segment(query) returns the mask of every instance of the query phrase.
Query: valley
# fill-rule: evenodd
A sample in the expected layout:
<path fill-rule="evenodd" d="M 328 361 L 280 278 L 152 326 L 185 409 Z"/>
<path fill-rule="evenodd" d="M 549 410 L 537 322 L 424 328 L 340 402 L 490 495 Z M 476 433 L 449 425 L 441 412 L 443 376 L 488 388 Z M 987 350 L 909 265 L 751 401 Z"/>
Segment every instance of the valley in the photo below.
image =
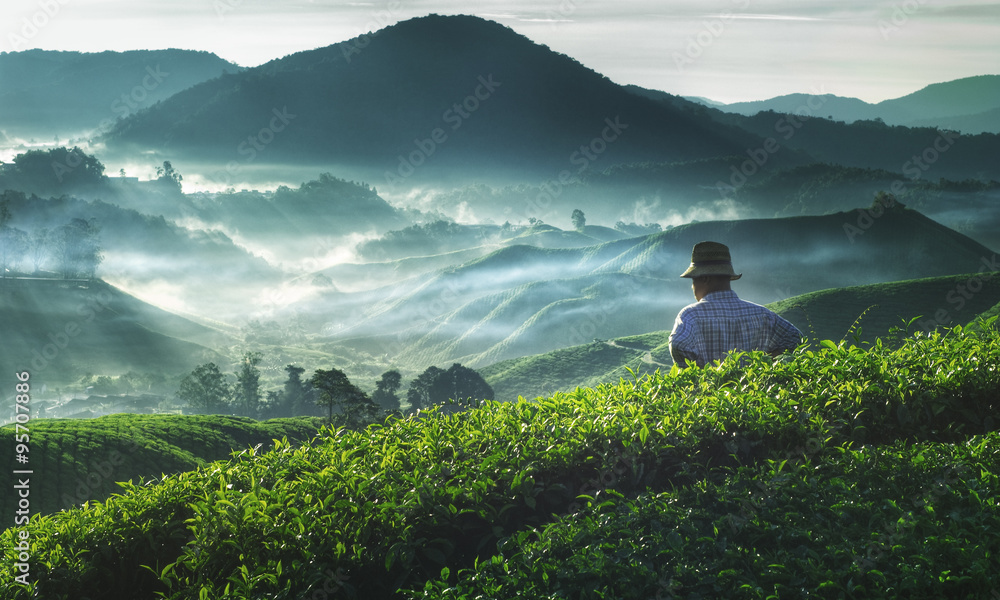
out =
<path fill-rule="evenodd" d="M 6 463 L 32 469 L 32 518 L 2 533 L 11 546 L 32 535 L 31 585 L 5 570 L 3 597 L 108 597 L 127 589 L 143 597 L 303 597 L 330 588 L 346 598 L 454 598 L 605 593 L 610 597 L 766 597 L 830 588 L 829 597 L 890 597 L 897 591 L 984 596 L 998 548 L 995 457 L 1000 267 L 1000 74 L 958 77 L 880 103 L 836 96 L 819 88 L 760 101 L 723 103 L 622 83 L 493 19 L 428 13 L 367 34 L 244 66 L 202 50 L 62 51 L 35 49 L 0 53 L 0 361 L 7 371 L 0 414 Z M 732 252 L 738 297 L 770 308 L 804 332 L 803 345 L 773 361 L 758 353 L 701 369 L 680 369 L 670 357 L 669 337 L 677 312 L 695 301 L 691 281 L 680 276 L 701 241 L 723 241 Z M 8 488 L 0 511 L 12 522 L 19 499 Z"/>

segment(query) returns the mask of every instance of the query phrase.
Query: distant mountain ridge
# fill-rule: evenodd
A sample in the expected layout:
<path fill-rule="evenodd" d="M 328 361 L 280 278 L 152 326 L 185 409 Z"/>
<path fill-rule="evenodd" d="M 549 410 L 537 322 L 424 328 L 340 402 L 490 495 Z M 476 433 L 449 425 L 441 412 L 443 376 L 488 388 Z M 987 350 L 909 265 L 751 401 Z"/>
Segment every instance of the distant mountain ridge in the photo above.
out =
<path fill-rule="evenodd" d="M 226 72 L 237 72 L 242 68 L 207 52 L 172 49 L 90 53 L 40 50 L 35 49 L 18 52 L 0 53 L 0 129 L 9 135 L 38 137 L 58 135 L 64 138 L 98 130 L 109 130 L 114 123 L 199 82 L 215 78 Z"/>
<path fill-rule="evenodd" d="M 105 138 L 110 150 L 140 149 L 182 151 L 231 161 L 249 133 L 264 131 L 253 146 L 270 161 L 310 160 L 367 166 L 382 179 L 378 184 L 431 174 L 446 175 L 464 167 L 489 167 L 489 172 L 501 173 L 509 169 L 533 171 L 556 179 L 562 170 L 572 174 L 591 166 L 642 160 L 676 160 L 738 153 L 755 139 L 746 132 L 629 94 L 607 78 L 496 23 L 474 17 L 432 15 L 398 23 L 376 33 L 365 47 L 350 55 L 343 50 L 352 41 L 287 56 L 246 71 L 202 83 L 118 124 Z"/>
<path fill-rule="evenodd" d="M 901 125 L 913 127 L 934 127 L 954 129 L 967 134 L 988 133 L 1000 133 L 1000 75 L 982 75 L 933 84 L 907 95 L 873 104 L 858 99 L 827 94 L 789 94 L 761 101 L 741 102 L 726 104 L 706 102 L 702 99 L 694 99 L 714 108 L 749 116 L 765 111 L 793 114 L 820 101 L 823 107 L 814 114 L 849 123 L 860 120 L 881 120 L 889 125 Z"/>

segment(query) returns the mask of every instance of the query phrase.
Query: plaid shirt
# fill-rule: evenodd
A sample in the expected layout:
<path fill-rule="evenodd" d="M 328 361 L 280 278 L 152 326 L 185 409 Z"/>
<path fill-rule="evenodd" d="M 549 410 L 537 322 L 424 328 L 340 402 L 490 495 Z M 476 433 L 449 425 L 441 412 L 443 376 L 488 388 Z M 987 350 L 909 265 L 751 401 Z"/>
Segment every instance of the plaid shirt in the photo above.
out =
<path fill-rule="evenodd" d="M 733 290 L 715 292 L 705 295 L 702 300 L 686 307 L 679 312 L 669 339 L 671 355 L 678 365 L 685 366 L 685 362 L 694 362 L 700 367 L 722 358 L 730 351 L 762 350 L 768 353 L 793 349 L 800 343 L 802 334 L 795 326 L 765 307 L 739 299 Z"/>

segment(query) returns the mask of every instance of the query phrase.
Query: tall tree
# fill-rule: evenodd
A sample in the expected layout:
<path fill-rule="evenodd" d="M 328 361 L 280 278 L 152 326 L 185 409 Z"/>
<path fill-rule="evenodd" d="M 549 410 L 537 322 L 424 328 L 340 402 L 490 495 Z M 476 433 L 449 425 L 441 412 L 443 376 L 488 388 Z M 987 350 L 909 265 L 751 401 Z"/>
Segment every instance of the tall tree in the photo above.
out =
<path fill-rule="evenodd" d="M 345 373 L 334 368 L 329 370 L 317 369 L 310 381 L 318 393 L 317 403 L 328 409 L 328 419 L 332 423 L 334 407 L 339 407 L 343 413 L 348 426 L 354 428 L 359 427 L 374 420 L 378 409 L 368 396 L 351 382 Z"/>
<path fill-rule="evenodd" d="M 26 232 L 17 228 L 6 226 L 0 226 L 0 276 L 6 277 L 8 272 L 16 269 L 27 253 L 30 247 L 29 236 Z"/>
<path fill-rule="evenodd" d="M 578 209 L 574 209 L 571 215 L 571 219 L 574 228 L 578 231 L 583 231 L 586 224 L 586 219 L 584 214 L 582 210 Z"/>
<path fill-rule="evenodd" d="M 228 403 L 231 395 L 231 389 L 224 375 L 215 363 L 210 362 L 197 367 L 182 380 L 176 396 L 194 410 L 204 413 L 215 413 L 222 412 Z"/>
<path fill-rule="evenodd" d="M 36 274 L 40 273 L 41 269 L 49 250 L 48 245 L 50 241 L 50 231 L 46 228 L 38 228 L 33 231 L 30 238 L 28 254 L 33 266 L 33 272 Z"/>
<path fill-rule="evenodd" d="M 65 278 L 82 277 L 93 278 L 96 274 L 97 267 L 103 260 L 103 253 L 99 239 L 100 228 L 95 219 L 87 220 L 75 217 L 70 223 L 61 227 L 57 230 L 55 238 L 56 252 L 58 257 L 59 267 Z"/>
<path fill-rule="evenodd" d="M 435 404 L 435 399 L 440 396 L 440 391 L 436 388 L 440 387 L 440 378 L 444 371 L 436 366 L 430 366 L 416 378 L 411 382 L 407 392 L 407 399 L 410 405 L 410 411 L 416 411 L 422 409 L 429 408 Z"/>
<path fill-rule="evenodd" d="M 394 412 L 400 410 L 400 400 L 397 394 L 402 382 L 402 377 L 398 370 L 391 370 L 384 373 L 376 383 L 376 389 L 372 396 L 372 400 L 384 410 Z"/>
<path fill-rule="evenodd" d="M 237 381 L 235 391 L 236 399 L 244 414 L 249 417 L 257 417 L 261 394 L 260 389 L 260 372 L 257 367 L 264 356 L 259 352 L 245 352 L 242 358 L 239 370 L 236 375 Z"/>

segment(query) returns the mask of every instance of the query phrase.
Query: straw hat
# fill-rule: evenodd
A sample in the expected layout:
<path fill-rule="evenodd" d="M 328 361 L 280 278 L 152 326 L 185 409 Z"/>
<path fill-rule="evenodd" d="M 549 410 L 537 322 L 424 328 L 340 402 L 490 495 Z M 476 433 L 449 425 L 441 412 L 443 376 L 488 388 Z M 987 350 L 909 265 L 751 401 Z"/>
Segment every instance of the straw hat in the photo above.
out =
<path fill-rule="evenodd" d="M 693 278 L 704 276 L 729 276 L 731 280 L 738 280 L 743 274 L 736 274 L 733 268 L 730 252 L 727 246 L 717 242 L 705 241 L 696 244 L 693 249 L 692 254 L 691 264 L 681 277 Z"/>

